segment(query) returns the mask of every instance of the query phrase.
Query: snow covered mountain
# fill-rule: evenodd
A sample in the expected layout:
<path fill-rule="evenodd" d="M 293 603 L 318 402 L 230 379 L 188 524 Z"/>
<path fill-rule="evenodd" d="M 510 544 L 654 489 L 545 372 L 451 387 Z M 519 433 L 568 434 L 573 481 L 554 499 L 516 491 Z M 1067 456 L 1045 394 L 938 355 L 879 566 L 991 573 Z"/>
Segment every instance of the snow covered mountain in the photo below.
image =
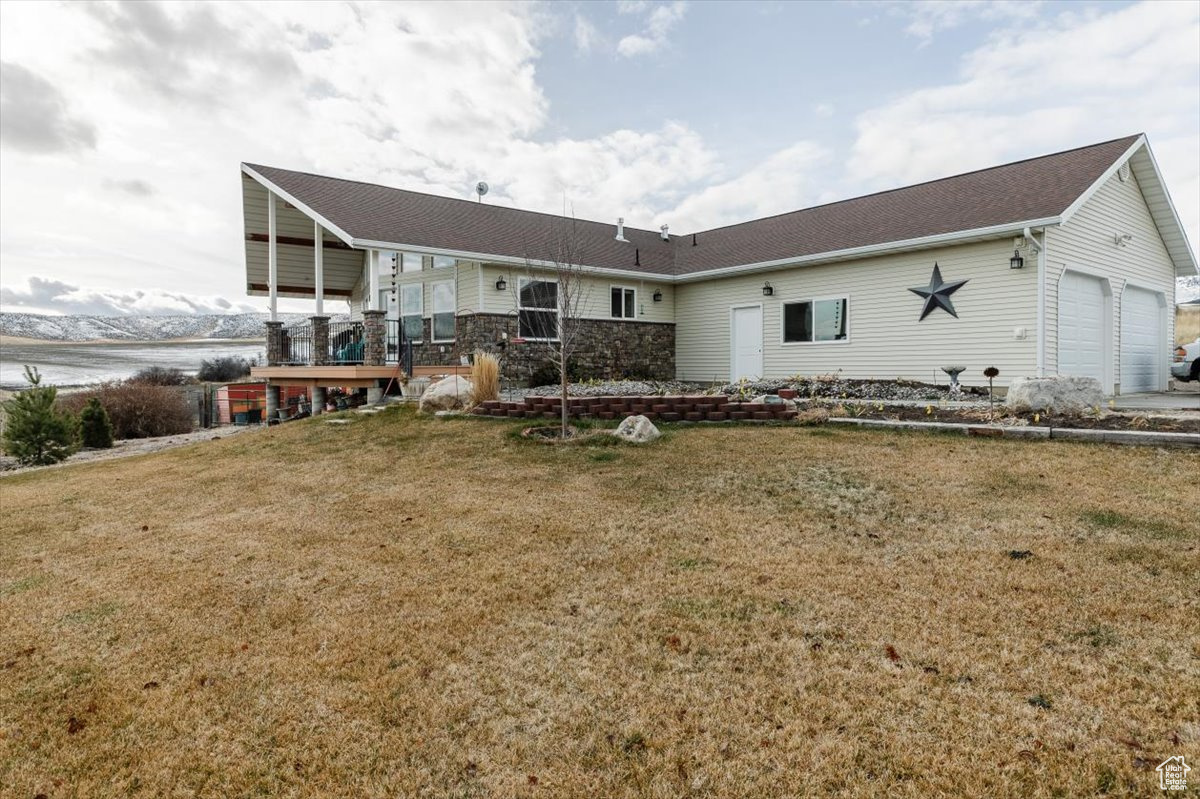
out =
<path fill-rule="evenodd" d="M 121 341 L 158 341 L 174 339 L 264 339 L 267 314 L 147 316 L 126 316 L 122 317 L 81 315 L 50 316 L 24 313 L 0 312 L 0 334 L 35 339 L 59 341 L 85 341 L 101 339 Z M 289 325 L 307 320 L 306 314 L 279 314 L 279 319 Z"/>

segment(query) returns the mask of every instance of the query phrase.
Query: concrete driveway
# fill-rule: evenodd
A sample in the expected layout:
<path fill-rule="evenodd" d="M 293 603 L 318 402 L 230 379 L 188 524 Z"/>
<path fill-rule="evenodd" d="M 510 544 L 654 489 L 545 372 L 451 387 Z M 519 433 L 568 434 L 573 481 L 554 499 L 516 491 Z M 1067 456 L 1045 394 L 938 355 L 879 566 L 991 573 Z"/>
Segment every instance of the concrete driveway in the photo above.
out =
<path fill-rule="evenodd" d="M 1174 382 L 1175 390 L 1164 392 L 1152 392 L 1121 395 L 1114 398 L 1116 408 L 1126 410 L 1189 410 L 1200 411 L 1200 382 L 1179 383 Z"/>

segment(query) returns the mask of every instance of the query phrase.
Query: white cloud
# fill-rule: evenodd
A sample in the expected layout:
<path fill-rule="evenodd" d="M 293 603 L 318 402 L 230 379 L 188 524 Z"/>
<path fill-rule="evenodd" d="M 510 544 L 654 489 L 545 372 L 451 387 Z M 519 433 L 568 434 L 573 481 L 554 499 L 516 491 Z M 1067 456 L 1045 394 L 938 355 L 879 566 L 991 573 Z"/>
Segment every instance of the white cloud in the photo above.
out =
<path fill-rule="evenodd" d="M 1037 17 L 1042 3 L 1031 0 L 1016 2 L 1012 0 L 904 0 L 888 4 L 889 13 L 909 19 L 905 32 L 919 39 L 922 47 L 930 44 L 937 33 L 958 27 L 973 20 L 1019 25 Z"/>
<path fill-rule="evenodd" d="M 822 175 L 830 160 L 830 152 L 813 142 L 800 142 L 778 152 L 741 175 L 708 187 L 688 196 L 669 213 L 660 214 L 656 224 L 668 223 L 680 230 L 702 230 L 795 210 L 811 205 L 819 195 Z M 685 220 L 687 224 L 682 226 L 675 224 Z"/>
<path fill-rule="evenodd" d="M 951 83 L 914 91 L 856 117 L 857 135 L 848 164 L 850 178 L 865 190 L 897 186 L 1139 132 L 1147 132 L 1194 247 L 1200 227 L 1200 151 L 1195 120 L 1200 116 L 1200 98 L 1196 77 L 1200 69 L 1200 5 L 1149 2 L 1105 14 L 1080 17 L 1068 14 L 1037 28 L 1001 32 L 965 58 L 960 76 Z"/>
<path fill-rule="evenodd" d="M 813 114 L 820 118 L 828 118 L 832 117 L 836 109 L 831 103 L 818 103 L 813 108 Z"/>
<path fill-rule="evenodd" d="M 626 57 L 632 57 L 658 52 L 667 44 L 667 38 L 671 30 L 683 17 L 686 11 L 686 3 L 681 0 L 674 0 L 674 2 L 653 6 L 643 2 L 625 2 L 619 5 L 619 12 L 627 14 L 644 14 L 649 11 L 646 16 L 644 29 L 640 33 L 627 35 L 620 40 L 617 47 L 619 54 Z"/>
<path fill-rule="evenodd" d="M 574 38 L 577 50 L 582 53 L 589 53 L 596 45 L 600 37 L 599 32 L 593 23 L 581 14 L 576 14 L 574 21 Z"/>
<path fill-rule="evenodd" d="M 33 277 L 28 280 L 24 288 L 0 287 L 0 300 L 7 312 L 20 311 L 34 313 L 59 313 L 116 316 L 123 315 L 222 314 L 260 311 L 262 309 L 245 302 L 234 303 L 221 296 L 205 296 L 173 292 L 156 289 L 121 291 L 109 289 L 83 287 L 60 281 Z"/>

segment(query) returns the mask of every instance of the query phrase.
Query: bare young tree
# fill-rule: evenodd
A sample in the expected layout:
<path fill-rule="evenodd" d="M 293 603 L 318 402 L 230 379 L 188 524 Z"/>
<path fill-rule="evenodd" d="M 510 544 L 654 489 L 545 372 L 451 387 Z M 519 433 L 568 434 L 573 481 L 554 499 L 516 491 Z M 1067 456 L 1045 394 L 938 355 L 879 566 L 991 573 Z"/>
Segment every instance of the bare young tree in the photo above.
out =
<path fill-rule="evenodd" d="M 582 321 L 590 286 L 583 267 L 584 256 L 577 224 L 573 217 L 551 222 L 544 242 L 534 246 L 526 245 L 524 274 L 512 276 L 511 287 L 517 319 L 517 335 L 526 342 L 520 346 L 534 347 L 558 373 L 560 389 L 561 437 L 568 437 L 568 403 L 569 365 L 582 340 Z"/>

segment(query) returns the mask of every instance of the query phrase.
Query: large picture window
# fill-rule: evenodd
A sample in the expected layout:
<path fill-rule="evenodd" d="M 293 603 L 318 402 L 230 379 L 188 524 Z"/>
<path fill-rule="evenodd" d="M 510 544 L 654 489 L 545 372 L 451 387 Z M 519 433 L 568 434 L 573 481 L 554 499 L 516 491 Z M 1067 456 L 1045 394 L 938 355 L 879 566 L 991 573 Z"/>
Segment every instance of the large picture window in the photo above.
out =
<path fill-rule="evenodd" d="M 423 315 L 423 285 L 419 283 L 411 283 L 400 286 L 400 316 L 406 340 L 420 343 L 424 338 Z"/>
<path fill-rule="evenodd" d="M 432 342 L 446 342 L 453 341 L 455 336 L 455 286 L 454 281 L 445 281 L 432 284 Z"/>
<path fill-rule="evenodd" d="M 636 290 L 631 288 L 613 286 L 610 291 L 611 318 L 620 318 L 631 319 L 636 317 Z"/>
<path fill-rule="evenodd" d="M 518 332 L 521 338 L 540 340 L 558 340 L 558 286 L 556 282 L 524 278 L 519 283 Z"/>
<path fill-rule="evenodd" d="M 803 343 L 845 341 L 848 337 L 848 298 L 834 298 L 832 299 L 818 299 L 784 303 L 782 309 L 783 343 Z"/>

